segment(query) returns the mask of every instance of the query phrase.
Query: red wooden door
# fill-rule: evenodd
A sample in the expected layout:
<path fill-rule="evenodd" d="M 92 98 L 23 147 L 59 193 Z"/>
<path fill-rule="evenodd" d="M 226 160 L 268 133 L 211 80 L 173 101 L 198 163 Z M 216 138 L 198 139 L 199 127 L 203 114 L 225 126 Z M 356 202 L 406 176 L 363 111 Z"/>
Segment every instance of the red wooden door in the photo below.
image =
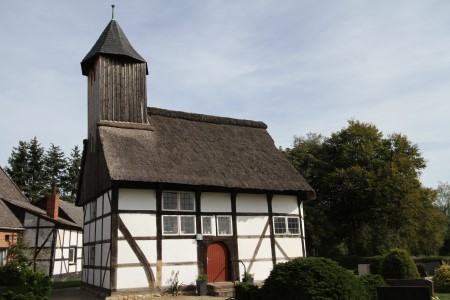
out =
<path fill-rule="evenodd" d="M 214 243 L 209 245 L 207 251 L 207 268 L 208 282 L 219 282 L 228 281 L 229 277 L 228 252 L 226 246 L 221 243 Z"/>

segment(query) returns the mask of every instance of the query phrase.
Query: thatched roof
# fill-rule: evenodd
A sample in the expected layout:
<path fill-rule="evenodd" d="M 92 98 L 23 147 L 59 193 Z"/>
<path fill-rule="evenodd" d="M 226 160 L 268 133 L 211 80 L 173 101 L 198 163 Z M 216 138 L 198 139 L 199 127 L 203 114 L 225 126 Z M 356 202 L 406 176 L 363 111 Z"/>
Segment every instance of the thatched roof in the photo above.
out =
<path fill-rule="evenodd" d="M 313 189 L 294 168 L 277 148 L 267 131 L 265 123 L 246 120 L 242 120 L 149 108 L 149 124 L 143 125 L 103 121 L 99 124 L 100 150 L 105 162 L 108 175 L 111 180 L 120 181 L 173 184 L 248 190 L 283 192 L 306 192 L 309 198 L 314 198 Z"/>

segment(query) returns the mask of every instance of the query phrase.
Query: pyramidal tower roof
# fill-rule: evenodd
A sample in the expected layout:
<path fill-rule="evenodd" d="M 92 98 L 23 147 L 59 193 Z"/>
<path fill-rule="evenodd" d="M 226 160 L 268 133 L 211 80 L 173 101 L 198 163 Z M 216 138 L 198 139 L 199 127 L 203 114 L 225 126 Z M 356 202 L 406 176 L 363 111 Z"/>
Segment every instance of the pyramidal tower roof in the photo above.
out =
<path fill-rule="evenodd" d="M 123 56 L 145 63 L 147 62 L 144 59 L 132 46 L 121 28 L 116 20 L 112 19 L 106 27 L 92 48 L 84 58 L 81 63 L 82 74 L 87 76 L 89 70 L 91 66 L 95 61 L 98 55 L 102 54 Z M 148 75 L 148 69 L 147 72 Z"/>

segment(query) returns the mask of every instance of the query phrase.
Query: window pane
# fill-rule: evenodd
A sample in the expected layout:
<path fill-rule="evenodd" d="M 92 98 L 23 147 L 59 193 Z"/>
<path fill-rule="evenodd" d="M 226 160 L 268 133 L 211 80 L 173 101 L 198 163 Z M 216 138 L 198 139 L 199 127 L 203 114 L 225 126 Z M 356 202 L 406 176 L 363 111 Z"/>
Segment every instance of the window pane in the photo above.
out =
<path fill-rule="evenodd" d="M 202 233 L 206 235 L 213 234 L 212 229 L 212 217 L 207 216 L 203 216 L 205 217 L 202 217 L 202 222 L 203 228 Z"/>
<path fill-rule="evenodd" d="M 286 229 L 285 218 L 283 217 L 274 217 L 274 230 L 276 234 L 281 234 L 286 233 Z"/>
<path fill-rule="evenodd" d="M 70 248 L 69 251 L 69 263 L 73 264 L 74 262 L 75 264 L 76 258 L 76 249 L 74 248 Z"/>
<path fill-rule="evenodd" d="M 193 216 L 180 216 L 181 230 L 181 234 L 195 234 L 195 217 Z"/>
<path fill-rule="evenodd" d="M 219 235 L 228 235 L 232 234 L 231 225 L 231 217 L 225 216 L 227 217 L 222 216 L 218 216 L 217 218 L 218 226 L 218 231 Z"/>
<path fill-rule="evenodd" d="M 175 192 L 163 192 L 163 196 L 162 194 L 163 200 L 163 209 L 170 210 L 176 210 L 178 209 L 177 202 L 177 193 Z"/>
<path fill-rule="evenodd" d="M 298 234 L 299 232 L 299 222 L 298 218 L 288 218 L 288 227 L 289 233 L 294 234 Z"/>
<path fill-rule="evenodd" d="M 186 210 L 193 211 L 194 209 L 194 198 L 192 193 L 180 193 L 180 210 Z"/>
<path fill-rule="evenodd" d="M 163 233 L 166 234 L 178 234 L 178 217 L 176 216 L 163 216 Z"/>

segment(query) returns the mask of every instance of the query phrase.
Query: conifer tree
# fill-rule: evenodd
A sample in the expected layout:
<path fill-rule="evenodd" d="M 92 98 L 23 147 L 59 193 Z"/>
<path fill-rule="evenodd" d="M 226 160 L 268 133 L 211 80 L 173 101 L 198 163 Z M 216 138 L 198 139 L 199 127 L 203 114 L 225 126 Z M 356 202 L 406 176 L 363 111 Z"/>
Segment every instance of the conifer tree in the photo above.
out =
<path fill-rule="evenodd" d="M 47 189 L 50 189 L 52 185 L 55 185 L 58 194 L 63 195 L 64 190 L 63 187 L 65 178 L 65 172 L 67 164 L 67 161 L 63 152 L 59 146 L 55 146 L 52 142 L 49 148 L 46 153 L 45 158 L 45 180 Z"/>
<path fill-rule="evenodd" d="M 44 176 L 45 174 L 44 168 L 45 164 L 44 158 L 45 150 L 38 141 L 35 136 L 29 143 L 28 152 L 28 174 L 29 178 L 28 183 L 28 188 L 26 192 L 27 196 L 31 202 L 35 202 L 46 196 L 46 184 Z"/>
<path fill-rule="evenodd" d="M 63 187 L 64 191 L 64 199 L 70 202 L 75 202 L 76 195 L 81 164 L 81 154 L 77 145 L 72 150 L 67 164 L 64 181 Z"/>

